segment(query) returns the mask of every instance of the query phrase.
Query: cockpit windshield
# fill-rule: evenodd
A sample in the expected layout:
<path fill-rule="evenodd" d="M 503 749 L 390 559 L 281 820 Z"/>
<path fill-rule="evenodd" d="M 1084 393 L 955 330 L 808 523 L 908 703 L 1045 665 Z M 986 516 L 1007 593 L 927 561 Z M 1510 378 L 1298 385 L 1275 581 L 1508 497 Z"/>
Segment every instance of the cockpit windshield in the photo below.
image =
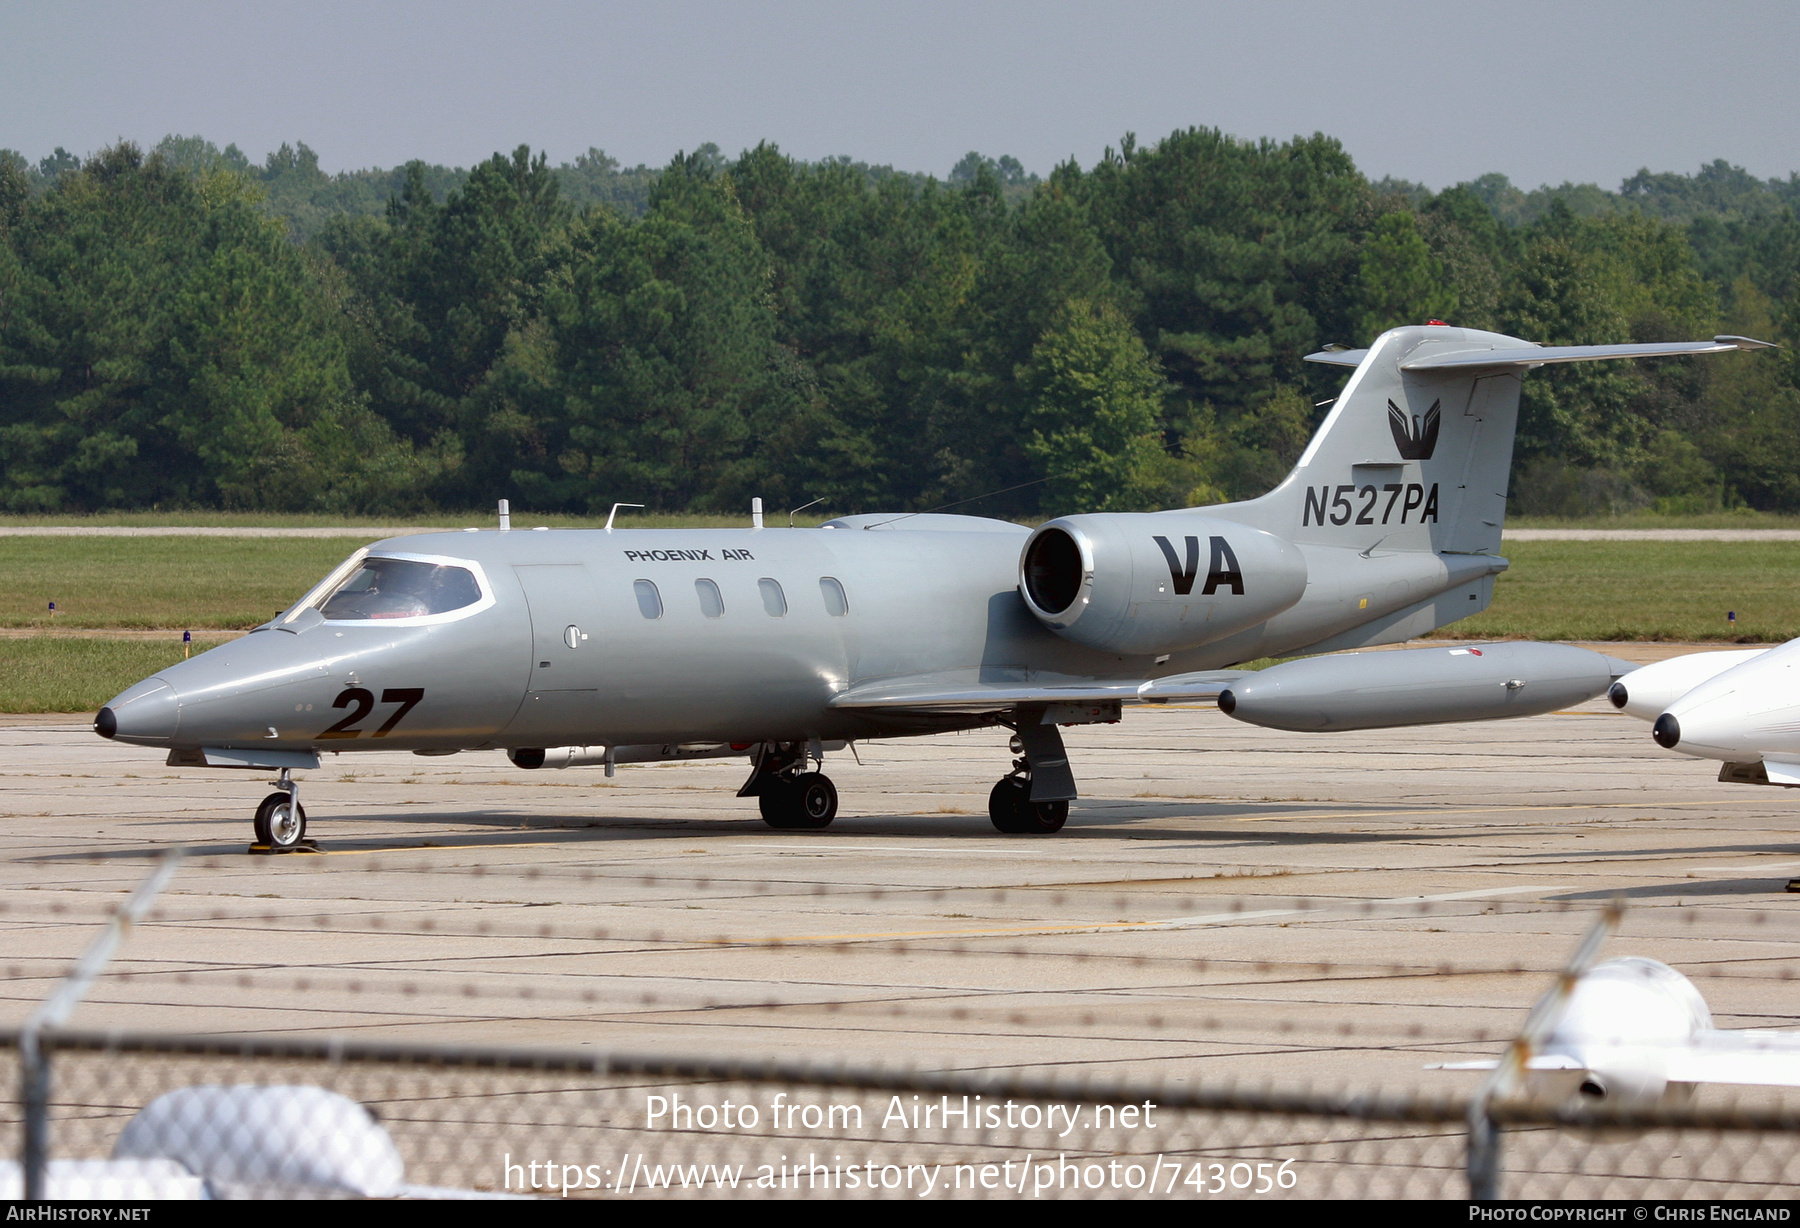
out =
<path fill-rule="evenodd" d="M 474 574 L 466 568 L 405 559 L 367 557 L 356 570 L 317 605 L 324 619 L 338 621 L 396 619 L 446 613 L 480 602 L 482 594 Z"/>

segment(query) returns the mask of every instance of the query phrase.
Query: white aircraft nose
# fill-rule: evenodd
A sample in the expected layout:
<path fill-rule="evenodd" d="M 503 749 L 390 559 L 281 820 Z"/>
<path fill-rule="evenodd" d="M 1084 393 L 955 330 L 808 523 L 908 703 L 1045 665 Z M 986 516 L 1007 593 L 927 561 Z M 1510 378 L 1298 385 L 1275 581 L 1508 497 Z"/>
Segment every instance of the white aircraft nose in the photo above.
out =
<path fill-rule="evenodd" d="M 1786 749 L 1782 718 L 1793 714 L 1745 711 L 1746 704 L 1714 701 L 1695 704 L 1676 704 L 1656 718 L 1651 735 L 1659 747 L 1699 757 L 1726 759 L 1755 759 L 1765 752 Z"/>
<path fill-rule="evenodd" d="M 175 736 L 180 714 L 178 694 L 166 681 L 153 677 L 135 685 L 116 697 L 100 710 L 94 722 L 95 732 L 105 738 L 135 743 L 165 744 Z"/>

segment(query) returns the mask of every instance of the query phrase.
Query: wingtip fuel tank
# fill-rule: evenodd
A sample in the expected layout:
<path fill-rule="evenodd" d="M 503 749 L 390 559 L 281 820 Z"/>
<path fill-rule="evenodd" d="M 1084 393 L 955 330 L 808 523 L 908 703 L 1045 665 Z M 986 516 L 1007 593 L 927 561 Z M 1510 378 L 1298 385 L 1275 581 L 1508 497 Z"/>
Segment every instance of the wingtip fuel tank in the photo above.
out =
<path fill-rule="evenodd" d="M 1237 720 L 1265 727 L 1296 731 L 1333 731 L 1494 719 L 1541 714 L 1594 698 L 1611 686 L 1620 666 L 1604 655 L 1567 644 L 1508 642 L 1361 653 L 1305 659 L 1274 666 L 1234 683 L 1218 699 L 1220 709 Z"/>

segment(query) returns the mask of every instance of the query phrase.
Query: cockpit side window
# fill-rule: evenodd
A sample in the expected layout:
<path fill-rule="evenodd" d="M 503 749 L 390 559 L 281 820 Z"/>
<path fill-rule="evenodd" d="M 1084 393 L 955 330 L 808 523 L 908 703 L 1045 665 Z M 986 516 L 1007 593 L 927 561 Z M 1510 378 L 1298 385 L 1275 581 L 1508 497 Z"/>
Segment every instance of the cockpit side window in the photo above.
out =
<path fill-rule="evenodd" d="M 406 559 L 366 557 L 358 568 L 317 605 L 325 620 L 350 621 L 400 619 L 447 613 L 473 605 L 483 599 L 480 586 L 472 572 L 466 568 Z"/>

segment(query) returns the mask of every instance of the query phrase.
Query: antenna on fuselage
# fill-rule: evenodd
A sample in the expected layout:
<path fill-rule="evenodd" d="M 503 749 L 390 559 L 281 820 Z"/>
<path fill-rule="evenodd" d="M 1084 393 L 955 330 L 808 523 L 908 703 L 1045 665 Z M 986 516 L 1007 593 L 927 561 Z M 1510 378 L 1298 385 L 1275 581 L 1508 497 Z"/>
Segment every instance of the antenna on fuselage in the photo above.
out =
<path fill-rule="evenodd" d="M 501 498 L 498 502 L 498 527 L 501 532 L 510 531 L 511 525 L 509 500 Z"/>
<path fill-rule="evenodd" d="M 615 503 L 612 508 L 604 527 L 604 531 L 611 532 L 614 526 L 614 520 L 618 511 L 622 508 L 642 508 L 647 505 L 631 503 Z"/>
<path fill-rule="evenodd" d="M 764 526 L 764 519 L 763 500 L 759 497 L 754 497 L 751 502 L 752 529 L 761 530 Z"/>
<path fill-rule="evenodd" d="M 789 517 L 789 528 L 795 527 L 794 522 L 794 518 L 798 511 L 804 510 L 826 501 L 824 496 L 813 500 L 794 509 L 790 510 Z"/>

